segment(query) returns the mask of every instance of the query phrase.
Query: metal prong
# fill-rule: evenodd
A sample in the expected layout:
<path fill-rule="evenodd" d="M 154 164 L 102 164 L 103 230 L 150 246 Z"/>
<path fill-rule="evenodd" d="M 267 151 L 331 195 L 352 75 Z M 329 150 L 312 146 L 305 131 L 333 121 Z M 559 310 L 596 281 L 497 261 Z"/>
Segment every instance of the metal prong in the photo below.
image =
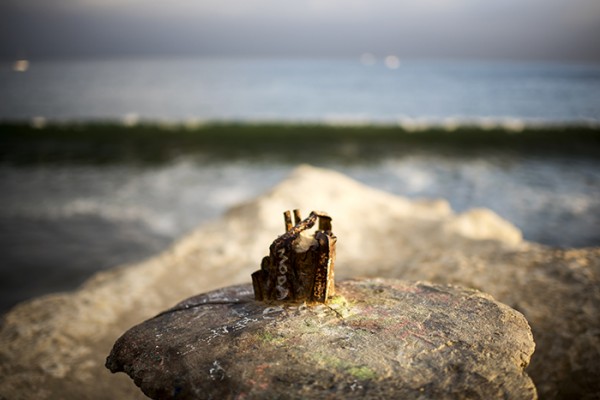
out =
<path fill-rule="evenodd" d="M 297 225 L 302 220 L 300 211 L 299 209 L 295 209 L 293 210 L 294 216 L 294 224 Z"/>
<path fill-rule="evenodd" d="M 319 218 L 319 230 L 326 231 L 330 231 L 332 230 L 331 219 L 332 221 L 331 217 L 322 215 L 320 215 Z"/>
<path fill-rule="evenodd" d="M 286 232 L 293 228 L 291 214 L 289 210 L 284 212 L 285 230 Z"/>

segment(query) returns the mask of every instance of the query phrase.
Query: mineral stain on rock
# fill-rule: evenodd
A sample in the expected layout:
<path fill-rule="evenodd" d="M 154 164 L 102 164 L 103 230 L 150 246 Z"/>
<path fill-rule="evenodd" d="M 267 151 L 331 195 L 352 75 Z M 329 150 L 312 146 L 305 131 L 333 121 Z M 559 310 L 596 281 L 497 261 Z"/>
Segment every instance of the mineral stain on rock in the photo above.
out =
<path fill-rule="evenodd" d="M 105 364 L 113 372 L 126 372 L 148 397 L 158 399 L 326 398 L 331 399 L 364 398 L 503 398 L 536 399 L 536 388 L 524 371 L 535 348 L 528 323 L 521 314 L 478 291 L 429 283 L 394 280 L 369 279 L 343 281 L 336 286 L 336 295 L 325 304 L 287 303 L 270 305 L 254 299 L 251 285 L 234 286 L 193 297 L 127 331 L 115 344 Z"/>

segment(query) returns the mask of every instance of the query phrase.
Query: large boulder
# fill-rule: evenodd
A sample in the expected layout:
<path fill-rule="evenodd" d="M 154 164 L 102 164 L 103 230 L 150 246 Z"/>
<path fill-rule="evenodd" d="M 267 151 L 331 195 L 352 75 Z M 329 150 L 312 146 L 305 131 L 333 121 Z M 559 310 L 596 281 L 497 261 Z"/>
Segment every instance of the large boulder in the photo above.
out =
<path fill-rule="evenodd" d="M 449 286 L 381 279 L 345 281 L 336 286 L 337 294 L 328 304 L 267 304 L 254 300 L 251 285 L 235 286 L 191 298 L 131 329 L 117 341 L 107 361 L 107 367 L 114 372 L 126 372 L 146 395 L 154 399 L 236 399 L 240 398 L 333 399 L 381 399 L 408 398 L 533 399 L 537 397 L 533 382 L 523 371 L 534 349 L 534 342 L 527 322 L 521 314 L 480 292 Z"/>

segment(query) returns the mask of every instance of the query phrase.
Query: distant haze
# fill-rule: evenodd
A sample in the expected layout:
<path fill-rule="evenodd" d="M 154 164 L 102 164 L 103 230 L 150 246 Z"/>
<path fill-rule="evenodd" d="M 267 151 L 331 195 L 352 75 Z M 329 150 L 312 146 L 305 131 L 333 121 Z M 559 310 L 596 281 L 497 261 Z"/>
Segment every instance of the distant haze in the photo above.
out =
<path fill-rule="evenodd" d="M 19 58 L 91 58 L 151 56 L 245 56 L 268 57 L 357 57 L 364 53 L 371 53 L 378 57 L 393 55 L 403 58 L 479 58 L 600 62 L 600 0 L 237 0 L 3 0 L 0 4 L 0 58 L 8 60 Z"/>

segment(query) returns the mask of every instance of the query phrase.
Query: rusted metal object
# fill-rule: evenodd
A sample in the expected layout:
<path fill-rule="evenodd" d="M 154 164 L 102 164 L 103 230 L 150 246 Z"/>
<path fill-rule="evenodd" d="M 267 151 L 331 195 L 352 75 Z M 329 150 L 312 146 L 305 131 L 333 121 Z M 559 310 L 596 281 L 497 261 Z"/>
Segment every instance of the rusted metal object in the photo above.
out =
<path fill-rule="evenodd" d="M 252 277 L 255 299 L 259 301 L 270 302 L 309 302 L 326 303 L 328 299 L 334 295 L 334 272 L 335 248 L 337 239 L 331 230 L 331 218 L 327 213 L 314 211 L 305 219 L 301 220 L 300 210 L 294 210 L 294 225 L 293 225 L 290 211 L 283 212 L 286 232 L 275 240 L 270 247 L 269 255 L 263 258 L 261 265 L 261 269 L 253 273 Z M 313 227 L 318 220 L 318 228 L 313 235 L 307 235 L 305 231 Z"/>

